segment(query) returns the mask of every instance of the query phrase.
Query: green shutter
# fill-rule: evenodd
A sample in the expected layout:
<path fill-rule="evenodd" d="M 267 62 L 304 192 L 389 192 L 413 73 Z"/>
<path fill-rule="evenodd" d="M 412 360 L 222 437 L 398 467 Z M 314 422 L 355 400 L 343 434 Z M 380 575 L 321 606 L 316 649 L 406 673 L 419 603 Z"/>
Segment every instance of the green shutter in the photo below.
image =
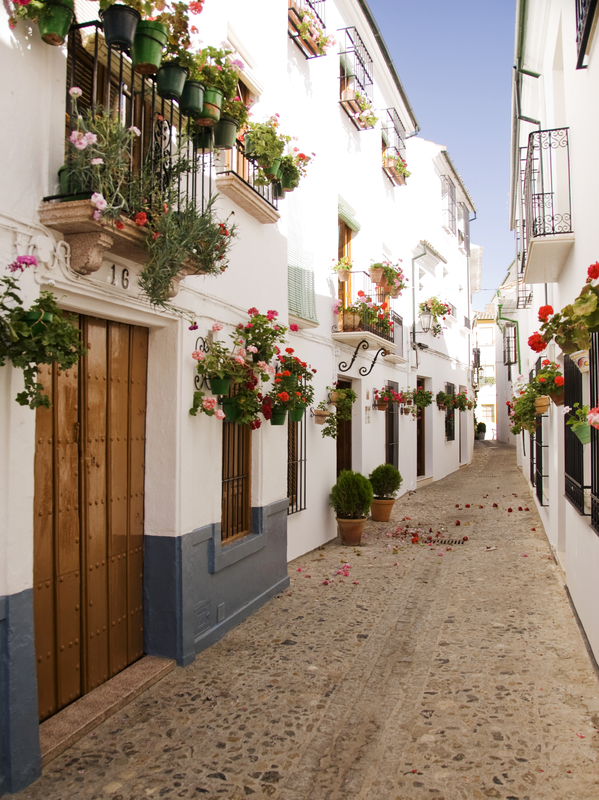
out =
<path fill-rule="evenodd" d="M 314 276 L 313 271 L 290 265 L 288 267 L 288 308 L 290 313 L 303 319 L 317 323 L 314 283 Z"/>

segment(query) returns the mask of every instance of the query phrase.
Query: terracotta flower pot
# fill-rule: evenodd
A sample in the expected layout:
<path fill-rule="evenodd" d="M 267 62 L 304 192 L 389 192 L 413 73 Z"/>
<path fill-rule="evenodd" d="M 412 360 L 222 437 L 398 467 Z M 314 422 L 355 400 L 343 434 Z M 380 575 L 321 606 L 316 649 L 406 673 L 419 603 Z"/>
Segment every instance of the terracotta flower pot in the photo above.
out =
<path fill-rule="evenodd" d="M 549 396 L 542 396 L 535 399 L 534 403 L 537 414 L 542 414 L 546 413 L 549 407 L 550 401 Z"/>
<path fill-rule="evenodd" d="M 377 400 L 377 410 L 380 411 L 385 411 L 388 409 L 389 403 L 388 401 L 381 400 Z"/>
<path fill-rule="evenodd" d="M 363 531 L 365 526 L 366 518 L 354 519 L 346 519 L 336 518 L 337 523 L 342 545 L 354 546 L 360 544 Z"/>
<path fill-rule="evenodd" d="M 340 392 L 336 391 L 332 391 L 330 394 L 330 401 L 332 404 L 336 404 L 340 398 L 341 396 Z"/>
<path fill-rule="evenodd" d="M 342 316 L 343 324 L 343 331 L 349 331 L 360 330 L 361 326 L 361 321 L 360 314 L 355 312 L 344 312 Z"/>
<path fill-rule="evenodd" d="M 549 393 L 549 396 L 554 404 L 557 406 L 561 406 L 564 405 L 564 392 L 563 387 L 560 392 Z"/>
<path fill-rule="evenodd" d="M 338 270 L 337 273 L 338 280 L 342 282 L 346 282 L 349 278 L 351 274 L 349 270 Z"/>
<path fill-rule="evenodd" d="M 387 522 L 390 518 L 395 500 L 394 498 L 374 498 L 372 502 L 370 513 L 373 521 Z"/>
<path fill-rule="evenodd" d="M 372 281 L 377 284 L 381 284 L 380 283 L 383 277 L 383 268 L 377 268 L 371 267 L 369 270 L 370 276 Z"/>
<path fill-rule="evenodd" d="M 326 411 L 318 409 L 314 411 L 314 416 L 316 424 L 323 425 L 331 414 L 331 412 Z"/>

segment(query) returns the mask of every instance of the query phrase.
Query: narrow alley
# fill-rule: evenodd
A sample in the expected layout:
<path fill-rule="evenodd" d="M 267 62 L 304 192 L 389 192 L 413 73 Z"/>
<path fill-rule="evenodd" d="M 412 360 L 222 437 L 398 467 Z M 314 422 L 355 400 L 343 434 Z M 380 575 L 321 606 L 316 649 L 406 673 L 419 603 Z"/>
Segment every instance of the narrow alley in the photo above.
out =
<path fill-rule="evenodd" d="M 289 564 L 291 586 L 185 668 L 176 670 L 45 768 L 42 778 L 14 798 L 141 800 L 148 797 L 219 798 L 273 797 L 282 800 L 332 800 L 345 797 L 374 800 L 450 800 L 493 797 L 508 800 L 589 800 L 599 797 L 599 683 L 523 477 L 516 466 L 514 448 L 493 442 L 476 444 L 474 464 L 397 502 L 392 523 L 369 523 L 361 548 L 340 547 L 338 539 Z"/>

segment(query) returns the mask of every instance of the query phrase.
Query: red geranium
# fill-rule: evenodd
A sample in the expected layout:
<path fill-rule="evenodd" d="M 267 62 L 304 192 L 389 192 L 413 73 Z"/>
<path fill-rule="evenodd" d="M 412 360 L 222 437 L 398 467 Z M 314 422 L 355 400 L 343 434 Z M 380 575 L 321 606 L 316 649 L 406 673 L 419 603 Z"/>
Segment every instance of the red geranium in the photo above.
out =
<path fill-rule="evenodd" d="M 590 280 L 599 278 L 599 262 L 596 262 L 588 267 L 588 276 Z"/>
<path fill-rule="evenodd" d="M 135 223 L 139 226 L 141 227 L 147 224 L 147 214 L 144 212 L 138 212 L 135 217 Z"/>
<path fill-rule="evenodd" d="M 289 399 L 289 394 L 284 391 L 279 393 L 278 392 L 277 397 L 283 402 L 287 402 Z"/>
<path fill-rule="evenodd" d="M 530 336 L 528 340 L 528 344 L 531 349 L 536 352 L 541 352 L 547 348 L 547 342 L 543 338 L 541 334 L 536 332 Z"/>
<path fill-rule="evenodd" d="M 120 220 L 116 220 L 114 223 L 115 227 L 119 230 L 123 230 L 125 228 L 125 224 Z"/>
<path fill-rule="evenodd" d="M 559 375 L 555 377 L 554 382 L 557 386 L 563 386 L 564 384 L 564 377 L 561 375 Z"/>
<path fill-rule="evenodd" d="M 539 308 L 538 317 L 539 321 L 543 322 L 547 322 L 548 317 L 554 313 L 554 311 L 551 305 L 544 305 Z"/>

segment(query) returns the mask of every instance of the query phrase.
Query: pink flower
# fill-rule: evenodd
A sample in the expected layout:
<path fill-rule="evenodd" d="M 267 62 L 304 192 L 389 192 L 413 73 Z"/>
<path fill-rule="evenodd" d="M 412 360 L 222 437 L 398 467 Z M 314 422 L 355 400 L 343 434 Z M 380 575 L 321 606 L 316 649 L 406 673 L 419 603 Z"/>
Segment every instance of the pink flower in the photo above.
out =
<path fill-rule="evenodd" d="M 246 352 L 244 348 L 240 347 L 239 349 L 238 347 L 237 355 L 240 356 L 244 357 L 246 354 Z"/>
<path fill-rule="evenodd" d="M 239 355 L 235 357 L 235 361 L 238 363 L 243 364 L 245 363 L 244 358 L 241 356 Z"/>
<path fill-rule="evenodd" d="M 139 137 L 141 136 L 141 132 L 140 129 L 135 126 L 131 126 L 128 130 L 134 134 L 135 136 Z"/>
<path fill-rule="evenodd" d="M 215 409 L 214 415 L 217 419 L 222 420 L 225 418 L 225 412 L 219 409 Z"/>
<path fill-rule="evenodd" d="M 245 67 L 244 63 L 241 60 L 237 59 L 233 59 L 235 60 L 231 61 L 231 65 L 236 68 L 240 71 L 244 71 Z"/>
<path fill-rule="evenodd" d="M 85 139 L 88 145 L 95 144 L 97 141 L 97 135 L 90 132 L 85 133 Z"/>
<path fill-rule="evenodd" d="M 205 353 L 202 351 L 197 350 L 192 352 L 192 358 L 198 361 L 203 361 L 205 358 Z"/>
<path fill-rule="evenodd" d="M 253 307 L 248 310 L 248 316 L 253 317 L 259 314 L 259 312 L 257 308 Z"/>
<path fill-rule="evenodd" d="M 268 320 L 271 321 L 275 319 L 278 315 L 278 312 L 274 310 L 268 310 L 266 315 Z"/>
<path fill-rule="evenodd" d="M 18 271 L 23 272 L 26 267 L 33 266 L 37 266 L 37 260 L 35 256 L 26 255 L 24 256 L 18 256 L 15 261 L 8 265 L 7 269 L 14 273 Z"/>
<path fill-rule="evenodd" d="M 212 329 L 214 332 L 218 332 L 222 330 L 223 329 L 223 325 L 220 323 L 217 322 L 213 324 Z"/>
<path fill-rule="evenodd" d="M 101 213 L 100 210 L 96 209 L 93 213 L 93 218 L 95 221 L 99 221 L 101 217 Z"/>
<path fill-rule="evenodd" d="M 213 410 L 216 404 L 217 400 L 215 397 L 206 397 L 202 402 L 203 408 L 208 411 Z"/>
<path fill-rule="evenodd" d="M 599 428 L 599 407 L 595 407 L 590 410 L 587 415 L 588 422 L 595 428 Z"/>
<path fill-rule="evenodd" d="M 86 137 L 86 134 L 79 131 L 72 131 L 72 132 L 69 138 L 70 142 L 79 150 L 83 150 L 87 148 L 89 142 Z"/>
<path fill-rule="evenodd" d="M 95 158 L 91 160 L 91 164 L 95 166 L 104 164 L 104 160 L 101 158 Z"/>
<path fill-rule="evenodd" d="M 91 195 L 91 201 L 96 207 L 100 211 L 105 210 L 107 206 L 107 202 L 101 193 L 96 192 Z"/>
<path fill-rule="evenodd" d="M 257 353 L 258 351 L 257 347 L 256 347 L 253 345 L 249 345 L 247 348 L 247 352 L 252 353 Z"/>
<path fill-rule="evenodd" d="M 290 331 L 295 332 L 296 332 L 299 330 L 299 326 L 296 324 L 292 323 L 289 327 Z"/>
<path fill-rule="evenodd" d="M 68 90 L 71 97 L 76 98 L 81 97 L 83 93 L 82 89 L 78 87 L 72 87 Z M 26 2 L 22 2 L 22 0 L 16 0 L 21 5 L 27 5 L 31 0 L 26 0 Z"/>

